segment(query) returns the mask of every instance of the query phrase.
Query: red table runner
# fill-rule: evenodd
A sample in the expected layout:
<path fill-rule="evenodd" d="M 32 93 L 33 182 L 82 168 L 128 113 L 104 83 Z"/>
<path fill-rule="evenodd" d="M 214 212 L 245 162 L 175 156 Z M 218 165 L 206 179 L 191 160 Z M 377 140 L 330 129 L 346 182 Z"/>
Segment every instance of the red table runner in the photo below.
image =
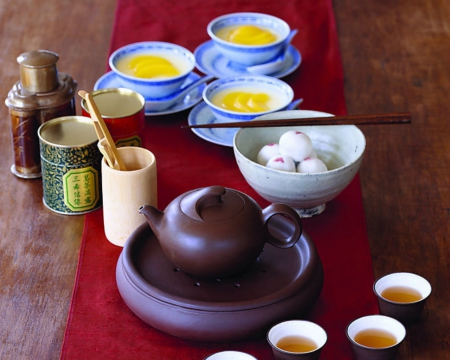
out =
<path fill-rule="evenodd" d="M 192 51 L 208 39 L 205 28 L 210 20 L 225 13 L 247 11 L 268 13 L 282 18 L 300 31 L 292 44 L 301 52 L 303 60 L 299 69 L 283 79 L 291 85 L 297 98 L 304 97 L 303 109 L 324 111 L 340 115 L 345 114 L 345 106 L 342 69 L 331 0 L 301 1 L 292 0 L 277 4 L 271 0 L 213 1 L 191 1 L 169 2 L 161 0 L 118 0 L 110 52 L 126 44 L 141 41 L 164 41 L 176 43 Z M 143 322 L 128 309 L 119 294 L 115 280 L 115 268 L 121 249 L 108 242 L 104 234 L 102 209 L 86 215 L 85 225 L 72 301 L 60 359 L 201 359 L 214 352 L 232 349 L 250 353 L 260 360 L 272 358 L 271 350 L 265 339 L 223 344 L 194 342 L 176 338 L 154 329 Z M 315 242 L 324 266 L 325 280 L 322 294 L 306 318 L 323 326 L 329 336 L 321 359 L 352 359 L 351 347 L 345 336 L 345 328 L 350 321 L 357 317 L 378 312 L 376 299 L 372 292 L 373 275 L 358 175 L 344 192 L 328 204 L 325 212 L 317 217 L 304 220 L 304 228 Z M 269 205 L 251 189 L 238 170 L 232 148 L 216 145 L 199 138 L 190 130 L 180 128 L 187 122 L 188 110 L 174 115 L 146 118 L 146 146 L 157 158 L 159 208 L 163 210 L 169 202 L 182 193 L 199 187 L 221 185 L 242 191 L 252 197 L 263 207 Z"/>

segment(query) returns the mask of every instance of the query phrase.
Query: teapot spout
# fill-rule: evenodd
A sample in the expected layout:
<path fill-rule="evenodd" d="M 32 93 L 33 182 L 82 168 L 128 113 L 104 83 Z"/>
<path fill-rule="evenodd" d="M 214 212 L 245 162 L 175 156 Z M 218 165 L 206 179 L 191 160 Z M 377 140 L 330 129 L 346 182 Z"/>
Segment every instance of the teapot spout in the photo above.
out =
<path fill-rule="evenodd" d="M 164 212 L 161 211 L 150 205 L 144 205 L 139 208 L 139 213 L 144 215 L 149 225 L 155 234 L 157 237 L 160 231 L 160 226 L 164 217 Z"/>

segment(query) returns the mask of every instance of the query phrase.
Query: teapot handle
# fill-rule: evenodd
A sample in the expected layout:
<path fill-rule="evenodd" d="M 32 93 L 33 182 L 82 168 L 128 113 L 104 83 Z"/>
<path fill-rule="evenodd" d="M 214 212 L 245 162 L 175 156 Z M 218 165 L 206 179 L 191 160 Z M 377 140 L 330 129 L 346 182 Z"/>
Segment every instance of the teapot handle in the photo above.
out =
<path fill-rule="evenodd" d="M 285 204 L 275 203 L 267 207 L 262 211 L 264 224 L 268 235 L 268 242 L 273 245 L 279 248 L 287 248 L 291 247 L 300 239 L 303 229 L 301 219 L 297 212 L 291 207 Z"/>

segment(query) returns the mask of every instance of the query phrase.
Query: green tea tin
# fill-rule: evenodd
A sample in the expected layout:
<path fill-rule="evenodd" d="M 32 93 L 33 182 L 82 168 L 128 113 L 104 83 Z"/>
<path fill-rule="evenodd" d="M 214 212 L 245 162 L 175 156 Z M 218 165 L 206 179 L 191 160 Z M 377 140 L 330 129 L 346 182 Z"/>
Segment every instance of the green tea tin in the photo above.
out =
<path fill-rule="evenodd" d="M 38 130 L 41 164 L 42 169 L 43 199 L 44 205 L 52 211 L 62 214 L 73 215 L 86 213 L 101 207 L 101 192 L 100 188 L 101 180 L 101 162 L 102 156 L 97 146 L 98 139 L 91 119 L 83 116 L 66 116 L 51 120 L 41 125 Z"/>

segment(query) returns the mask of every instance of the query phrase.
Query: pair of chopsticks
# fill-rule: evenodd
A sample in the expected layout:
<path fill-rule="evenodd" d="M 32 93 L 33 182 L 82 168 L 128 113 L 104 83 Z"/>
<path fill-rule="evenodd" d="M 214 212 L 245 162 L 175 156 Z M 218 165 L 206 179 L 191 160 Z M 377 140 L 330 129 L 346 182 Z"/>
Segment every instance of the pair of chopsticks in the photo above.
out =
<path fill-rule="evenodd" d="M 81 89 L 78 93 L 86 102 L 89 109 L 90 115 L 93 121 L 95 130 L 98 138 L 99 139 L 98 146 L 99 149 L 104 156 L 109 166 L 114 169 L 122 171 L 126 171 L 127 169 L 120 156 L 114 141 L 113 140 L 97 106 L 91 94 Z"/>
<path fill-rule="evenodd" d="M 276 113 L 273 114 L 274 118 L 267 120 L 259 120 L 221 123 L 201 124 L 182 126 L 184 128 L 240 128 L 263 127 L 295 126 L 318 125 L 364 125 L 387 124 L 404 124 L 411 123 L 411 114 L 407 112 L 403 113 L 382 114 L 360 115 L 334 116 L 323 117 L 278 119 L 276 117 Z"/>

